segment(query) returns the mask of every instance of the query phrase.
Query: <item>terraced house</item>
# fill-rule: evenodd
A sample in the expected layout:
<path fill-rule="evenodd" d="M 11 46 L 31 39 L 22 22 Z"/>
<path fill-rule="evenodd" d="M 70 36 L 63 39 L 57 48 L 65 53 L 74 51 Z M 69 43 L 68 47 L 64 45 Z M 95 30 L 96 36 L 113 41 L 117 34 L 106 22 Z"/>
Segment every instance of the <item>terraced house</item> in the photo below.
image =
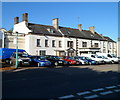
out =
<path fill-rule="evenodd" d="M 48 25 L 44 25 L 31 23 L 28 22 L 28 14 L 26 13 L 25 12 L 22 16 L 22 22 L 19 22 L 19 18 L 17 17 L 14 18 L 14 24 L 13 33 L 7 34 L 5 42 L 6 47 L 13 48 L 17 47 L 16 46 L 15 41 L 16 33 L 17 31 L 20 35 L 18 37 L 18 48 L 21 49 L 25 49 L 29 54 L 34 55 L 55 55 L 60 56 L 64 55 L 69 56 L 79 55 L 83 53 L 97 53 L 95 52 L 109 53 L 116 54 L 117 52 L 116 42 L 111 39 L 110 38 L 97 33 L 94 29 L 94 26 L 90 27 L 89 26 L 89 30 L 83 30 L 82 28 L 82 24 L 79 24 L 77 29 L 73 28 L 59 26 L 59 20 L 60 19 L 56 18 L 52 20 L 52 26 Z"/>

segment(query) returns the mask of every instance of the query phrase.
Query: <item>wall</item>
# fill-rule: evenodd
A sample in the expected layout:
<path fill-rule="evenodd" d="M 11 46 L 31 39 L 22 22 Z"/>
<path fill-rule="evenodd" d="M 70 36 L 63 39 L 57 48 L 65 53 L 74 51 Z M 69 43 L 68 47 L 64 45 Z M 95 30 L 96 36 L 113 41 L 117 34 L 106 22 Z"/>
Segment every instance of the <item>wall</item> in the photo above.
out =
<path fill-rule="evenodd" d="M 5 48 L 16 48 L 16 36 L 11 35 L 7 35 L 5 41 Z M 25 37 L 23 36 L 18 36 L 18 48 L 21 49 L 25 49 Z"/>
<path fill-rule="evenodd" d="M 63 48 L 62 47 L 58 47 L 58 41 L 61 41 L 63 40 L 62 37 L 47 36 L 46 38 L 46 36 L 34 35 L 28 34 L 30 35 L 26 35 L 25 38 L 25 48 L 28 53 L 32 55 L 38 55 L 40 50 L 46 50 L 46 54 L 49 55 L 56 55 L 56 50 L 63 50 Z M 40 39 L 41 43 L 40 47 L 37 47 L 37 39 Z M 49 43 L 48 41 L 48 46 L 50 47 L 45 47 L 45 39 L 48 39 Z M 55 40 L 56 42 L 55 46 L 56 45 L 57 46 L 53 47 L 52 46 L 52 40 Z M 62 46 L 64 46 L 63 42 L 62 42 Z"/>

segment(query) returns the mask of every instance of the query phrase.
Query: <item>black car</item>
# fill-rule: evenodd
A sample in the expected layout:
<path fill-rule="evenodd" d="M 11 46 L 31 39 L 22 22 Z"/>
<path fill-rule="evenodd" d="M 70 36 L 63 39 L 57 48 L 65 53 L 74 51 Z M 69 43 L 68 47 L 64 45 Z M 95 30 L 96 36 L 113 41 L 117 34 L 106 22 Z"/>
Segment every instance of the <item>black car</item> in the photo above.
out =
<path fill-rule="evenodd" d="M 46 55 L 45 58 L 51 62 L 53 66 L 54 64 L 56 66 L 60 65 L 64 65 L 68 62 L 66 62 L 59 57 L 57 56 L 50 55 Z"/>

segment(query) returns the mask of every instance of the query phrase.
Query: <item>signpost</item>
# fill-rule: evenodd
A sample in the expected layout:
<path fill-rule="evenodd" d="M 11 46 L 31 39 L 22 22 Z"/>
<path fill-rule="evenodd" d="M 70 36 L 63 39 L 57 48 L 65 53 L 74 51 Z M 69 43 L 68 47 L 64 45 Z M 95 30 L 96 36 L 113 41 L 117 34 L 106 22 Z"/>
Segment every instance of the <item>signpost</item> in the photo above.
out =
<path fill-rule="evenodd" d="M 16 64 L 15 68 L 18 68 L 18 32 L 16 32 Z"/>

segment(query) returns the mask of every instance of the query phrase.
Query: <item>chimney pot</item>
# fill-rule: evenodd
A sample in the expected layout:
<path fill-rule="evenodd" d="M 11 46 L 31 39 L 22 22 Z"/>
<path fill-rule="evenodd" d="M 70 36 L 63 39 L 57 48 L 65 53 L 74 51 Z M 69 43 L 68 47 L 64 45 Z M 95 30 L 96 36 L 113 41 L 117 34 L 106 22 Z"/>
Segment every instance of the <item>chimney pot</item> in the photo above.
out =
<path fill-rule="evenodd" d="M 26 21 L 25 22 L 28 27 L 28 13 L 23 13 L 22 16 L 22 21 Z"/>
<path fill-rule="evenodd" d="M 92 26 L 88 28 L 90 29 L 89 30 L 93 33 L 95 33 L 95 32 L 94 28 L 96 27 Z"/>
<path fill-rule="evenodd" d="M 22 21 L 27 21 L 28 23 L 28 13 L 24 13 L 23 15 L 22 13 Z"/>
<path fill-rule="evenodd" d="M 82 24 L 78 24 L 78 28 L 81 32 L 82 30 Z"/>
<path fill-rule="evenodd" d="M 19 17 L 15 17 L 14 20 L 14 25 L 19 23 Z"/>
<path fill-rule="evenodd" d="M 59 21 L 58 20 L 60 19 L 56 18 L 52 20 L 52 24 L 55 29 L 58 29 L 59 25 Z"/>

